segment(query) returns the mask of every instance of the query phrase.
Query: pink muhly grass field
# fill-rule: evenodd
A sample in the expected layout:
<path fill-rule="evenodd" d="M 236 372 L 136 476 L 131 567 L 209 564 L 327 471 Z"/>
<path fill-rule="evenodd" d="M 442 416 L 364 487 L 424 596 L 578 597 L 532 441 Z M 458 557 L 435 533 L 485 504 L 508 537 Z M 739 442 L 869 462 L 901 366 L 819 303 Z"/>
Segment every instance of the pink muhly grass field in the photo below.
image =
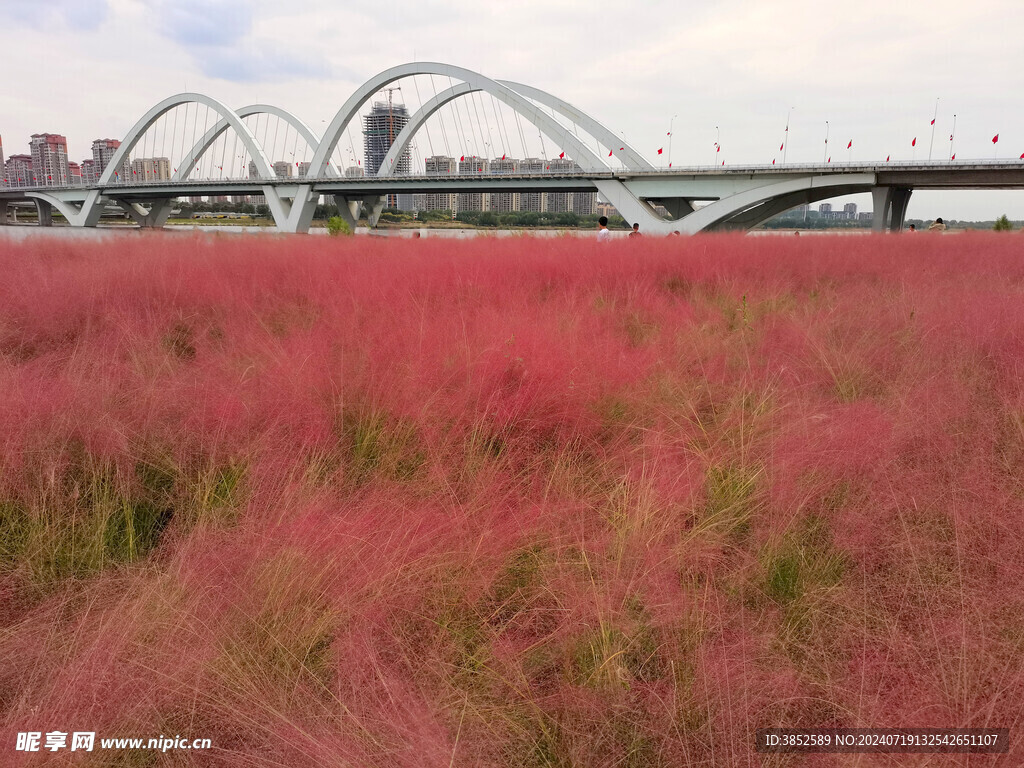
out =
<path fill-rule="evenodd" d="M 135 753 L 140 765 L 566 766 L 837 765 L 837 757 L 756 756 L 753 732 L 763 727 L 1009 727 L 1012 739 L 1024 713 L 1024 382 L 1024 245 L 1016 235 L 696 238 L 598 244 L 580 239 L 393 240 L 380 238 L 118 236 L 91 242 L 35 237 L 0 249 L 0 765 L 37 765 L 54 756 L 13 751 L 18 731 L 95 731 L 99 737 L 179 735 L 212 740 L 210 752 Z M 847 755 L 841 765 L 965 765 L 965 755 Z M 1009 755 L 972 756 L 971 766 L 1024 763 L 1018 735 Z M 81 764 L 99 765 L 118 754 L 95 752 Z"/>

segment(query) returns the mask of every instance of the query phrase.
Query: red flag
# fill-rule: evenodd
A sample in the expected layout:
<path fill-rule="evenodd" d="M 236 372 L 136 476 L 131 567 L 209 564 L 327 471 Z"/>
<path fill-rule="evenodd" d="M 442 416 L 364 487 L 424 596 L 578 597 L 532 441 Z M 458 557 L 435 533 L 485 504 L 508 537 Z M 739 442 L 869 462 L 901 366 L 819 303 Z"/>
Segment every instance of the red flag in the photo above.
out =
<path fill-rule="evenodd" d="M 716 144 L 716 153 L 720 152 L 721 147 L 719 146 L 721 145 Z"/>
<path fill-rule="evenodd" d="M 999 138 L 999 134 L 997 133 L 991 140 L 993 144 L 997 143 Z"/>
<path fill-rule="evenodd" d="M 852 146 L 852 138 L 848 143 L 847 149 L 850 149 Z"/>
<path fill-rule="evenodd" d="M 831 157 L 829 156 L 827 160 L 828 163 L 832 162 L 831 161 Z"/>
<path fill-rule="evenodd" d="M 613 154 L 613 151 L 611 150 L 610 149 L 608 157 L 609 156 L 610 158 Z"/>
<path fill-rule="evenodd" d="M 668 133 L 665 135 L 670 136 L 672 135 L 671 132 L 666 132 Z"/>
<path fill-rule="evenodd" d="M 951 157 L 951 160 L 955 160 L 956 158 L 955 152 Z"/>
<path fill-rule="evenodd" d="M 659 148 L 656 153 L 660 155 L 663 154 L 663 148 Z"/>
<path fill-rule="evenodd" d="M 935 123 L 935 118 L 934 118 L 930 121 L 930 125 L 934 125 Z"/>
<path fill-rule="evenodd" d="M 911 143 L 912 147 L 916 146 L 916 136 L 912 141 Z"/>
<path fill-rule="evenodd" d="M 546 167 L 546 170 L 550 170 L 550 166 L 548 164 Z"/>
<path fill-rule="evenodd" d="M 460 156 L 460 162 L 463 162 L 465 160 L 465 156 L 463 155 L 464 156 Z"/>
<path fill-rule="evenodd" d="M 620 147 L 620 151 L 624 151 L 624 147 Z"/>
<path fill-rule="evenodd" d="M 776 161 L 773 157 L 772 164 L 773 165 L 775 165 Z"/>
<path fill-rule="evenodd" d="M 778 151 L 782 151 L 784 146 L 784 142 L 783 144 L 780 144 L 780 150 Z"/>
<path fill-rule="evenodd" d="M 1022 153 L 1020 157 L 1020 159 L 1024 160 L 1024 153 Z"/>
<path fill-rule="evenodd" d="M 672 163 L 670 162 L 668 167 L 672 168 L 670 167 L 672 167 Z"/>
<path fill-rule="evenodd" d="M 560 153 L 559 157 L 560 159 L 564 159 L 565 155 L 564 151 Z"/>
<path fill-rule="evenodd" d="M 503 154 L 501 159 L 504 161 L 506 159 L 506 155 L 504 154 Z"/>
<path fill-rule="evenodd" d="M 889 162 L 890 160 L 890 156 L 888 155 L 887 154 L 886 162 Z"/>

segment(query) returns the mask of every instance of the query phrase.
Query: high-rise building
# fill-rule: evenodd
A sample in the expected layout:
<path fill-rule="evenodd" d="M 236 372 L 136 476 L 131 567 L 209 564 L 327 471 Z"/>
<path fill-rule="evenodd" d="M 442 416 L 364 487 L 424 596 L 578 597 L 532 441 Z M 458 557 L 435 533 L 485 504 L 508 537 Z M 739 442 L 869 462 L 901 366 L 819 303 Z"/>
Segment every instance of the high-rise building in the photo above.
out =
<path fill-rule="evenodd" d="M 31 155 L 20 154 L 16 154 L 7 159 L 5 166 L 5 175 L 8 186 L 13 188 L 32 187 L 36 186 L 35 176 L 33 170 L 32 159 Z"/>
<path fill-rule="evenodd" d="M 454 175 L 458 170 L 458 164 L 454 157 L 435 155 L 425 159 L 425 173 L 429 176 Z M 425 196 L 424 206 L 426 210 L 446 210 L 458 213 L 458 196 L 454 193 L 430 193 Z"/>
<path fill-rule="evenodd" d="M 120 148 L 121 142 L 116 139 L 95 139 L 92 144 L 92 152 L 96 181 L 100 178 L 116 152 Z M 116 175 L 110 179 L 115 183 L 124 183 L 131 180 L 131 168 L 127 155 L 123 160 L 120 168 L 115 171 Z"/>
<path fill-rule="evenodd" d="M 490 210 L 499 213 L 518 211 L 520 207 L 520 193 L 504 192 L 490 194 Z M 493 175 L 510 175 L 518 173 L 519 160 L 503 156 L 502 158 L 491 159 L 489 171 Z"/>
<path fill-rule="evenodd" d="M 297 165 L 297 174 L 299 178 L 304 178 L 308 175 L 311 164 L 310 162 L 298 162 Z"/>
<path fill-rule="evenodd" d="M 83 179 L 81 167 L 78 163 L 72 162 L 68 162 L 68 168 L 69 174 L 68 178 L 70 186 L 77 187 L 81 187 L 83 184 Z"/>
<path fill-rule="evenodd" d="M 471 193 L 458 193 L 457 211 L 489 211 L 491 195 L 479 192 Z M 489 173 L 489 163 L 487 159 L 474 156 L 463 156 L 459 163 L 458 169 L 459 175 L 483 175 Z"/>
<path fill-rule="evenodd" d="M 360 166 L 348 166 L 345 170 L 344 174 L 346 178 L 359 178 L 364 176 L 364 169 Z"/>
<path fill-rule="evenodd" d="M 573 211 L 574 198 L 573 193 L 563 192 L 548 192 L 547 197 L 547 212 L 564 213 Z M 564 158 L 554 158 L 547 163 L 547 170 L 554 174 L 562 174 L 571 173 L 579 170 L 579 165 L 574 161 Z"/>
<path fill-rule="evenodd" d="M 130 177 L 133 182 L 147 182 L 167 180 L 171 180 L 171 167 L 168 157 L 155 157 L 153 158 L 136 158 L 131 161 L 131 172 Z"/>
<path fill-rule="evenodd" d="M 7 183 L 6 174 L 4 173 L 5 169 L 5 165 L 3 149 L 2 144 L 2 137 L 0 137 L 0 187 L 6 187 Z"/>
<path fill-rule="evenodd" d="M 382 164 L 396 137 L 408 123 L 409 115 L 405 105 L 379 102 L 375 102 L 370 113 L 364 117 L 364 165 L 367 175 L 378 175 Z M 395 175 L 409 175 L 411 168 L 410 152 L 407 148 L 395 162 L 395 166 L 391 173 Z"/>
<path fill-rule="evenodd" d="M 579 215 L 594 215 L 596 208 L 596 192 L 573 192 L 572 207 L 573 212 Z"/>
<path fill-rule="evenodd" d="M 273 163 L 272 167 L 276 176 L 279 178 L 290 178 L 293 176 L 291 163 L 284 161 L 278 161 Z"/>
<path fill-rule="evenodd" d="M 818 209 L 820 214 L 830 214 L 832 211 L 832 203 L 821 203 Z"/>
<path fill-rule="evenodd" d="M 249 196 L 248 203 L 254 205 L 266 205 L 266 196 L 261 194 Z M 255 162 L 251 160 L 248 167 L 248 177 L 251 179 L 257 179 L 261 178 Z"/>
<path fill-rule="evenodd" d="M 67 186 L 69 182 L 67 147 L 67 139 L 61 135 L 44 133 L 46 134 L 32 134 L 30 142 L 32 161 L 38 186 Z"/>
<path fill-rule="evenodd" d="M 397 136 L 408 123 L 409 115 L 405 104 L 394 104 L 390 102 L 374 102 L 370 114 L 364 116 L 364 167 L 367 175 L 379 175 L 385 158 Z M 394 162 L 394 166 L 389 172 L 393 175 L 409 175 L 411 171 L 410 151 L 406 149 Z M 391 194 L 387 196 L 385 206 L 391 208 L 399 207 L 398 195 Z"/>
<path fill-rule="evenodd" d="M 520 211 L 540 213 L 547 211 L 547 194 L 539 192 L 520 193 Z M 535 174 L 541 174 L 545 172 L 547 164 L 542 158 L 530 157 L 519 161 L 519 172 L 526 175 Z"/>
<path fill-rule="evenodd" d="M 87 158 L 80 164 L 83 183 L 86 186 L 93 186 L 98 180 L 95 161 L 91 158 Z"/>

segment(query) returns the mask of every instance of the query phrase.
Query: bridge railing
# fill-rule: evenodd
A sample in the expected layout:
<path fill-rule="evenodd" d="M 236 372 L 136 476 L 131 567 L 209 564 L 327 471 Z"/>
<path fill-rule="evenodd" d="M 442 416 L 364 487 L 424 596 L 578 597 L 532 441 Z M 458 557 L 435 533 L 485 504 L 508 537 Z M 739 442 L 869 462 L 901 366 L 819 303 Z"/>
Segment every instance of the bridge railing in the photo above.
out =
<path fill-rule="evenodd" d="M 55 186 L 51 185 L 0 185 L 0 192 L 39 192 L 64 190 L 165 188 L 171 186 L 187 190 L 219 185 L 236 186 L 250 186 L 254 184 L 291 185 L 305 184 L 356 185 L 367 181 L 450 180 L 455 181 L 482 180 L 499 182 L 503 180 L 547 180 L 567 178 L 630 178 L 675 175 L 727 175 L 753 172 L 783 175 L 790 173 L 832 173 L 900 171 L 914 170 L 929 171 L 948 169 L 960 171 L 975 169 L 1010 168 L 1024 169 L 1024 161 L 993 158 L 952 160 L 871 162 L 867 161 L 836 161 L 825 163 L 750 164 L 744 165 L 699 165 L 680 167 L 657 167 L 650 170 L 613 170 L 594 172 L 581 169 L 552 169 L 522 173 L 472 173 L 468 174 L 414 173 L 383 176 L 369 175 L 352 177 L 336 176 L 314 177 L 277 177 L 266 179 L 250 176 L 175 180 L 120 181 L 102 186 L 94 185 Z"/>

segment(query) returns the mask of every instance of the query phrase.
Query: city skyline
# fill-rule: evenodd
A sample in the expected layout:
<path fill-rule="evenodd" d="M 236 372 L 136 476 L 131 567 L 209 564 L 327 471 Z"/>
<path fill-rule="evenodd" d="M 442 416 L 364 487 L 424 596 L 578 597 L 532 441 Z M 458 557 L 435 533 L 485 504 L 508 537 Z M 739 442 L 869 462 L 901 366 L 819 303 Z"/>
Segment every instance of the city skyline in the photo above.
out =
<path fill-rule="evenodd" d="M 788 0 L 768 5 L 737 0 L 716 5 L 648 3 L 625 14 L 611 3 L 520 3 L 513 17 L 530 25 L 531 35 L 515 35 L 497 46 L 491 31 L 504 17 L 500 11 L 463 3 L 399 4 L 393 19 L 319 2 L 297 2 L 285 9 L 268 2 L 200 4 L 191 0 L 143 4 L 134 0 L 56 0 L 44 6 L 21 4 L 3 10 L 9 35 L 0 63 L 18 74 L 19 87 L 0 118 L 6 153 L 22 154 L 21 137 L 49 130 L 68 136 L 69 157 L 79 163 L 94 136 L 123 137 L 137 118 L 158 98 L 184 90 L 209 93 L 232 106 L 258 102 L 279 104 L 321 130 L 350 92 L 369 76 L 401 61 L 440 60 L 532 84 L 559 95 L 619 132 L 653 164 L 708 165 L 722 157 L 729 165 L 820 162 L 832 151 L 833 161 L 906 161 L 945 156 L 956 115 L 955 146 L 958 158 L 1016 159 L 1024 150 L 1024 110 L 1011 96 L 1024 84 L 1021 15 L 1009 1 L 979 0 L 968 13 L 952 2 L 892 4 L 869 1 L 847 10 Z M 1024 219 L 1022 192 L 915 192 L 908 216 L 983 219 L 1003 213 Z M 74 64 L 74 74 L 54 78 L 50 69 L 24 65 L 43 45 L 59 67 Z M 334 44 L 339 32 L 357 27 L 367 34 L 345 36 L 345 46 Z M 146 74 L 134 79 L 124 75 L 137 67 Z M 107 47 L 101 41 L 117 38 L 125 44 Z"/>

